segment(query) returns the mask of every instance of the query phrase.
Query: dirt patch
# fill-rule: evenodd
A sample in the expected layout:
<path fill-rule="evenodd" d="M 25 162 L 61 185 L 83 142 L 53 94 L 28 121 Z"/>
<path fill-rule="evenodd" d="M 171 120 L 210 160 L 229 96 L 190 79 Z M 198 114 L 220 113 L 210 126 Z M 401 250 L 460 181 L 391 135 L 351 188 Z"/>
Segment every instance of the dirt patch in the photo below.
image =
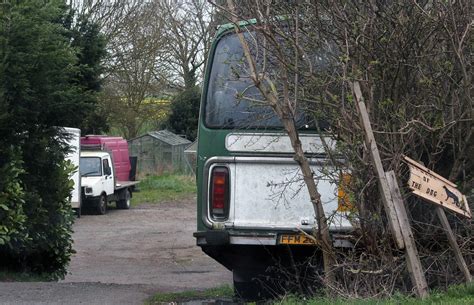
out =
<path fill-rule="evenodd" d="M 145 298 L 155 292 L 171 292 L 211 288 L 232 282 L 232 273 L 207 256 L 195 244 L 195 240 L 192 234 L 196 228 L 196 213 L 195 200 L 191 199 L 177 202 L 168 202 L 155 205 L 143 205 L 127 210 L 110 209 L 105 216 L 86 215 L 76 221 L 74 228 L 74 248 L 77 252 L 73 257 L 65 280 L 58 283 L 1 283 L 0 290 L 3 304 L 141 304 Z"/>

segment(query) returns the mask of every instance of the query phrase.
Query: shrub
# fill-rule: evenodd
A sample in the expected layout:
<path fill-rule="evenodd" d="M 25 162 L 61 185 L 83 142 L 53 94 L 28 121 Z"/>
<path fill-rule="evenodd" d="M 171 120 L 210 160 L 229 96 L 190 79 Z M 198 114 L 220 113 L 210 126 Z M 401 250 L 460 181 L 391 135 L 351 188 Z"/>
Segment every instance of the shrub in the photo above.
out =
<path fill-rule="evenodd" d="M 91 45 L 80 40 L 81 35 L 91 35 L 97 38 L 98 32 L 81 22 L 82 31 L 72 32 L 70 22 L 74 15 L 62 0 L 45 1 L 39 0 L 24 1 L 7 1 L 0 6 L 0 99 L 0 269 L 25 272 L 44 273 L 55 279 L 63 277 L 72 252 L 72 229 L 73 215 L 69 200 L 72 185 L 69 177 L 73 167 L 63 160 L 67 152 L 66 137 L 57 126 L 83 127 L 92 128 L 84 122 L 94 105 L 93 92 L 99 90 L 98 76 L 101 70 L 96 66 L 104 52 L 95 53 L 88 49 Z M 104 47 L 99 40 L 96 47 Z M 78 54 L 86 55 L 79 58 Z"/>

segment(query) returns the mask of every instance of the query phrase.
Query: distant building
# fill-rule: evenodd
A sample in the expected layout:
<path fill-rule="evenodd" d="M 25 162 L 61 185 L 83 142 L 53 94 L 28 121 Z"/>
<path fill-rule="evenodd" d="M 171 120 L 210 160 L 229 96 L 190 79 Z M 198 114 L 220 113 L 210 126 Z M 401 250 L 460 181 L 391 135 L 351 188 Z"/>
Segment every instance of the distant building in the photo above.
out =
<path fill-rule="evenodd" d="M 152 131 L 128 141 L 129 145 L 130 155 L 137 157 L 137 176 L 142 177 L 149 174 L 160 174 L 164 172 L 189 172 L 189 166 L 185 156 L 184 151 L 192 142 L 167 130 L 162 130 L 160 131 Z"/>

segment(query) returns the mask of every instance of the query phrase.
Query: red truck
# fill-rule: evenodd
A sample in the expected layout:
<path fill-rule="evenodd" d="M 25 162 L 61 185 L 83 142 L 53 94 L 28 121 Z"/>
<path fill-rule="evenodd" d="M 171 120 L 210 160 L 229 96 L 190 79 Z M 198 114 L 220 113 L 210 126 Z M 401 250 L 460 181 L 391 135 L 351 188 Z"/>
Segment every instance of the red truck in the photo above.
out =
<path fill-rule="evenodd" d="M 80 139 L 81 148 L 80 161 L 80 168 L 82 191 L 82 202 L 84 206 L 92 207 L 97 214 L 102 215 L 106 213 L 108 202 L 115 202 L 118 209 L 129 209 L 133 190 L 138 181 L 133 181 L 134 179 L 130 173 L 132 169 L 129 154 L 127 141 L 120 137 L 115 137 L 99 135 L 88 135 Z"/>

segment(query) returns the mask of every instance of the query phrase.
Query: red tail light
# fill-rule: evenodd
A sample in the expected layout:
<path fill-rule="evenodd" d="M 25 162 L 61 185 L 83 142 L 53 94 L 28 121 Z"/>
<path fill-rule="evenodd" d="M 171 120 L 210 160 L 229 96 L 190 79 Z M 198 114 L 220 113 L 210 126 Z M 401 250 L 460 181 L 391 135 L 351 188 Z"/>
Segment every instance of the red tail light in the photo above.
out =
<path fill-rule="evenodd" d="M 228 217 L 229 203 L 229 171 L 227 167 L 214 167 L 212 171 L 211 178 L 210 202 L 211 216 L 214 218 L 222 219 Z"/>

